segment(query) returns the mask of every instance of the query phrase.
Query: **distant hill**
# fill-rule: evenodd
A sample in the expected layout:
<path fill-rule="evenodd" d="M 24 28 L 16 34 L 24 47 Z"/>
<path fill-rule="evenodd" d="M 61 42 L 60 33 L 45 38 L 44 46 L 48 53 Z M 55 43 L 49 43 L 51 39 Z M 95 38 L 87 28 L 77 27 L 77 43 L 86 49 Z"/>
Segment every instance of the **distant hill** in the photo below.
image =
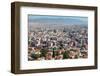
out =
<path fill-rule="evenodd" d="M 87 25 L 88 23 L 88 17 L 83 17 L 69 16 L 48 16 L 36 15 L 32 15 L 28 17 L 29 21 L 28 19 L 30 25 L 31 24 L 35 24 L 33 23 L 38 24 L 48 24 L 55 25 L 53 24 L 60 25 L 58 24 L 67 25 Z"/>

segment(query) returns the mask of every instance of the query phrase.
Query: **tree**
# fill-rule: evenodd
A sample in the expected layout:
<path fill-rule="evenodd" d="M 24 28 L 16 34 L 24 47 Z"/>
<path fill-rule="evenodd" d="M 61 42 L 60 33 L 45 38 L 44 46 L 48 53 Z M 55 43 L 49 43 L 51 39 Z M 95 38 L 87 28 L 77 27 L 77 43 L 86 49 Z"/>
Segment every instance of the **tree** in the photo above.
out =
<path fill-rule="evenodd" d="M 68 57 L 68 52 L 66 50 L 63 54 L 63 59 L 68 59 L 69 55 Z"/>

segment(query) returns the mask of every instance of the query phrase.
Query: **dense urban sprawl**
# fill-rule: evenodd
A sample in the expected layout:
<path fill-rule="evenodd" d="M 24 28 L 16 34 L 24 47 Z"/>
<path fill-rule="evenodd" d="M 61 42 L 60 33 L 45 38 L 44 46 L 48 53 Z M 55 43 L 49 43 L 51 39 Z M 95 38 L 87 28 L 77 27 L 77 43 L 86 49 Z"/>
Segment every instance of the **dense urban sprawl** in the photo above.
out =
<path fill-rule="evenodd" d="M 34 27 L 34 29 L 30 28 L 28 32 L 28 59 L 29 61 L 36 60 L 53 60 L 72 59 L 87 58 L 88 56 L 88 31 L 86 26 L 75 25 L 63 26 L 57 26 L 55 25 L 50 27 L 50 24 L 49 26 L 39 27 Z"/>

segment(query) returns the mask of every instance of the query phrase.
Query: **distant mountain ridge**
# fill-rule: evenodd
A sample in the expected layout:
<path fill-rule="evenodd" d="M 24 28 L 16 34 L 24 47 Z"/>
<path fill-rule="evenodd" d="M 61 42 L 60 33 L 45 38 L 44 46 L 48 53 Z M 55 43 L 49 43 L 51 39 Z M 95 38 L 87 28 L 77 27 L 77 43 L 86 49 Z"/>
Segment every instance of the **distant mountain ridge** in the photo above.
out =
<path fill-rule="evenodd" d="M 55 24 L 60 25 L 58 24 L 71 25 L 88 25 L 88 17 L 81 17 L 67 16 L 40 16 L 42 15 L 38 16 L 33 15 L 28 17 L 29 21 L 28 19 L 30 25 L 30 23 L 33 24 L 31 23 L 37 24 L 35 23 L 39 24 L 37 23 L 42 24 Z"/>

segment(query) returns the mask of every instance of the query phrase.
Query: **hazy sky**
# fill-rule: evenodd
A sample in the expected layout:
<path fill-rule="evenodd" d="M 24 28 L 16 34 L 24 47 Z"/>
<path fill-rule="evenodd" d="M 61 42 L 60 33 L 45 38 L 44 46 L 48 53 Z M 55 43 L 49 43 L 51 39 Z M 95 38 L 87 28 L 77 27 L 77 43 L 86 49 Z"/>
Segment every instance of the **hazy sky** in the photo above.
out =
<path fill-rule="evenodd" d="M 53 16 L 47 15 L 49 16 L 45 15 L 28 15 L 28 19 L 29 23 L 42 23 L 40 24 L 44 23 L 48 23 L 49 25 L 49 23 L 56 24 L 60 24 L 58 23 L 63 24 L 77 24 L 88 25 L 88 17 L 84 17 L 74 16 Z"/>

